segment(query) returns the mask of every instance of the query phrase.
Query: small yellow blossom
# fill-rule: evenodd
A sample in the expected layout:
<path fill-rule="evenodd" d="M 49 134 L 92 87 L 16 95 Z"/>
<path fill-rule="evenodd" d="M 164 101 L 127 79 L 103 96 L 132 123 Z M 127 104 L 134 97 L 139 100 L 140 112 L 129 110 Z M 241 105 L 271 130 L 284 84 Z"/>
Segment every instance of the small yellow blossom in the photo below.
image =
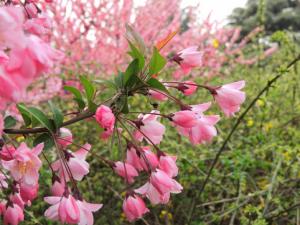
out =
<path fill-rule="evenodd" d="M 269 132 L 271 128 L 272 130 L 273 126 L 273 123 L 271 122 L 266 123 L 264 124 L 264 128 L 266 132 Z"/>
<path fill-rule="evenodd" d="M 250 118 L 247 122 L 247 126 L 250 127 L 252 127 L 254 123 L 255 122 L 251 119 Z"/>
<path fill-rule="evenodd" d="M 217 39 L 213 39 L 212 44 L 214 48 L 218 48 L 219 46 L 219 41 Z"/>
<path fill-rule="evenodd" d="M 258 99 L 256 103 L 257 106 L 262 107 L 266 104 L 265 103 L 263 100 L 259 99 Z"/>
<path fill-rule="evenodd" d="M 19 136 L 16 138 L 17 142 L 21 142 L 25 140 L 24 136 Z"/>

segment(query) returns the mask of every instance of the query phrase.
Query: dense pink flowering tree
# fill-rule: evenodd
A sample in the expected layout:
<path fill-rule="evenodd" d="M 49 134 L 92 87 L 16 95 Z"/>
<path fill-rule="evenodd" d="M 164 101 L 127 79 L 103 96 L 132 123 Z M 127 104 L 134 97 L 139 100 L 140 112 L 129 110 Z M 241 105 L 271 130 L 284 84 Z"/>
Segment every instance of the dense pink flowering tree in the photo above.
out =
<path fill-rule="evenodd" d="M 88 119 L 95 120 L 102 129 L 99 139 L 117 139 L 120 151 L 126 152 L 124 159 L 116 161 L 103 157 L 99 157 L 111 170 L 115 174 L 123 179 L 126 187 L 126 195 L 123 201 L 123 210 L 129 222 L 135 221 L 150 211 L 147 205 L 167 204 L 173 194 L 178 194 L 184 189 L 176 179 L 180 172 L 176 164 L 177 156 L 169 154 L 166 149 L 161 148 L 167 128 L 176 129 L 179 134 L 188 138 L 193 145 L 208 143 L 217 135 L 216 125 L 220 119 L 220 115 L 206 114 L 212 104 L 216 104 L 226 117 L 234 116 L 239 110 L 246 97 L 242 89 L 245 85 L 244 81 L 215 86 L 200 84 L 190 81 L 161 80 L 160 75 L 166 68 L 176 66 L 179 73 L 185 74 L 202 66 L 206 52 L 198 46 L 177 49 L 170 43 L 183 36 L 173 33 L 165 37 L 158 37 L 161 41 L 149 48 L 149 43 L 145 45 L 142 36 L 146 36 L 149 40 L 156 39 L 157 33 L 138 34 L 130 25 L 125 31 L 122 27 L 113 31 L 121 37 L 126 32 L 129 46 L 127 64 L 125 60 L 116 58 L 115 64 L 121 63 L 118 75 L 100 85 L 84 76 L 80 76 L 81 89 L 67 84 L 64 89 L 72 94 L 78 106 L 74 113 L 65 116 L 60 109 L 49 101 L 50 116 L 37 107 L 22 103 L 27 87 L 39 77 L 52 71 L 54 67 L 67 66 L 62 60 L 76 60 L 68 55 L 70 50 L 86 67 L 85 60 L 73 46 L 57 45 L 66 54 L 65 59 L 62 52 L 51 47 L 48 37 L 50 19 L 42 10 L 45 2 L 29 1 L 22 3 L 7 1 L 0 6 L 0 98 L 1 102 L 0 125 L 1 144 L 0 157 L 0 187 L 1 191 L 0 202 L 0 214 L 4 224 L 16 225 L 23 221 L 25 208 L 30 210 L 31 202 L 37 198 L 39 187 L 43 180 L 38 179 L 43 163 L 52 175 L 52 184 L 49 188 L 49 195 L 43 198 L 50 206 L 43 214 L 50 220 L 68 224 L 93 225 L 94 221 L 93 213 L 101 209 L 102 203 L 88 203 L 84 198 L 78 184 L 91 171 L 87 157 L 94 148 L 88 143 L 82 146 L 77 144 L 67 126 Z M 150 111 L 134 111 L 129 99 L 142 95 L 152 101 L 170 101 L 177 110 L 161 112 L 158 104 L 150 104 L 154 109 Z M 186 96 L 192 95 L 201 88 L 211 94 L 212 102 L 196 102 L 191 106 L 175 94 L 182 93 Z M 131 9 L 130 1 L 102 1 L 104 9 L 112 9 L 120 12 L 121 19 L 129 17 L 127 10 Z M 85 17 L 90 13 L 101 16 L 101 9 L 98 15 L 98 6 L 91 6 L 89 1 L 70 12 L 70 19 L 75 15 Z M 85 31 L 66 20 L 64 23 L 75 30 L 68 35 L 78 34 L 74 40 L 85 38 Z M 10 135 L 23 133 L 27 139 L 20 144 L 16 143 Z M 20 117 L 17 122 L 15 117 L 6 110 L 11 104 L 17 108 Z M 46 157 L 45 150 L 54 150 L 57 159 L 52 162 Z M 111 48 L 109 36 L 103 35 L 98 41 Z M 103 99 L 102 90 L 110 90 L 112 94 L 108 99 Z M 117 23 L 117 20 L 108 19 L 103 16 L 105 23 Z M 78 151 L 68 150 L 70 145 L 78 146 Z M 98 49 L 99 54 L 107 54 L 108 50 Z M 166 7 L 162 3 L 154 2 L 156 7 Z M 118 48 L 124 50 L 126 45 L 122 42 Z M 173 10 L 178 3 L 172 1 L 173 5 L 169 5 Z M 153 17 L 148 23 L 154 23 L 157 18 Z M 144 8 L 141 12 L 146 16 L 148 11 Z M 121 56 L 112 49 L 112 55 Z M 85 25 L 90 27 L 99 20 Z M 54 7 L 67 7 L 57 3 Z M 179 12 L 173 11 L 177 17 Z M 174 21 L 174 27 L 179 26 Z M 83 23 L 88 22 L 83 18 Z M 136 18 L 142 15 L 137 14 Z"/>
<path fill-rule="evenodd" d="M 69 57 L 66 57 L 63 63 L 66 69 L 73 71 L 89 73 L 93 72 L 95 76 L 107 76 L 123 68 L 129 62 L 129 58 L 124 56 L 128 50 L 128 46 L 126 38 L 124 35 L 127 23 L 133 24 L 135 30 L 137 30 L 143 38 L 147 47 L 153 46 L 155 43 L 176 31 L 179 31 L 170 44 L 161 51 L 164 53 L 174 53 L 179 49 L 183 49 L 192 46 L 200 49 L 203 55 L 201 66 L 191 75 L 196 76 L 213 76 L 229 74 L 231 69 L 237 64 L 253 64 L 260 58 L 265 57 L 273 53 L 278 48 L 274 46 L 261 55 L 255 55 L 249 59 L 245 57 L 243 51 L 249 41 L 263 30 L 260 28 L 256 28 L 244 39 L 240 41 L 240 29 L 221 26 L 218 22 L 211 20 L 209 16 L 202 22 L 198 21 L 197 14 L 201 11 L 201 7 L 191 7 L 187 8 L 183 11 L 180 6 L 182 1 L 166 0 L 162 1 L 158 0 L 147 0 L 143 6 L 134 8 L 133 0 L 104 0 L 100 1 L 94 0 L 73 0 L 69 1 L 59 0 L 51 8 L 55 31 L 52 37 L 57 47 L 66 51 Z M 176 67 L 173 68 L 174 76 L 184 77 L 184 74 L 178 72 Z M 225 70 L 224 65 L 231 65 Z M 111 57 L 106 57 L 109 51 Z M 148 50 L 143 47 L 142 51 Z M 73 72 L 70 77 L 74 78 Z"/>

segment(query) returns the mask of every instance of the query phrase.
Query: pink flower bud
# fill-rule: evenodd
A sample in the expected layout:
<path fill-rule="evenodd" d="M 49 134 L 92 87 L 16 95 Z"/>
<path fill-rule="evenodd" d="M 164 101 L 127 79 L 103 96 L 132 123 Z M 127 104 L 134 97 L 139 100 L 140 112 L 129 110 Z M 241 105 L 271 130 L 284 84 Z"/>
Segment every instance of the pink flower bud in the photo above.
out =
<path fill-rule="evenodd" d="M 64 148 L 71 144 L 72 144 L 73 140 L 73 138 L 72 134 L 70 130 L 66 128 L 60 128 L 59 131 L 59 137 L 57 138 L 57 142 Z"/>
<path fill-rule="evenodd" d="M 160 101 L 165 101 L 169 98 L 167 96 L 161 93 L 154 90 L 149 90 L 149 95 L 154 99 Z"/>
<path fill-rule="evenodd" d="M 179 84 L 178 89 L 179 90 L 185 95 L 188 96 L 194 94 L 197 89 L 197 86 L 195 82 L 191 81 L 185 81 L 181 84 Z"/>
<path fill-rule="evenodd" d="M 21 183 L 20 186 L 20 195 L 22 198 L 24 202 L 32 201 L 33 200 L 37 197 L 39 188 L 39 184 L 37 182 L 37 184 L 33 186 L 29 186 Z"/>
<path fill-rule="evenodd" d="M 16 225 L 20 223 L 20 222 L 24 220 L 24 214 L 22 208 L 18 205 L 14 203 L 10 203 L 12 204 L 9 204 L 7 208 L 6 207 L 4 214 L 3 212 L 4 218 L 3 217 L 4 224 L 9 224 Z"/>
<path fill-rule="evenodd" d="M 115 163 L 113 168 L 118 175 L 124 178 L 129 183 L 133 183 L 134 181 L 134 177 L 138 176 L 138 173 L 136 169 L 131 165 L 130 164 L 119 161 Z"/>
<path fill-rule="evenodd" d="M 5 145 L 0 152 L 0 158 L 5 161 L 9 161 L 13 159 L 14 157 L 14 153 L 15 155 L 16 150 L 14 146 Z"/>
<path fill-rule="evenodd" d="M 112 130 L 114 126 L 115 121 L 115 117 L 111 109 L 108 107 L 104 105 L 102 105 L 97 108 L 95 116 L 96 120 L 99 124 L 99 125 L 105 129 L 110 130 Z"/>
<path fill-rule="evenodd" d="M 128 220 L 129 221 L 131 222 L 137 219 L 142 217 L 145 213 L 149 212 L 149 210 L 146 206 L 144 202 L 139 196 L 135 195 L 126 197 L 123 203 L 123 210 Z"/>

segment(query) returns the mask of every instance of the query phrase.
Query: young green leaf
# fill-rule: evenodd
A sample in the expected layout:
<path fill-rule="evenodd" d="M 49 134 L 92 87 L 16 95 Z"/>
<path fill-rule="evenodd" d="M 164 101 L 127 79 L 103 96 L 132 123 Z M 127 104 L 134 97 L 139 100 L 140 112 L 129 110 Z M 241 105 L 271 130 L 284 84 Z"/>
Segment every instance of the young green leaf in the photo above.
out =
<path fill-rule="evenodd" d="M 117 76 L 116 75 L 114 81 L 116 86 L 118 87 L 116 88 L 122 89 L 124 86 L 124 73 L 120 72 L 119 72 Z"/>
<path fill-rule="evenodd" d="M 80 110 L 84 109 L 85 105 L 85 103 L 82 96 L 81 92 L 79 90 L 72 86 L 64 86 L 64 89 L 67 91 L 71 92 L 75 97 L 74 99 L 77 103 L 79 107 L 79 109 L 82 109 Z"/>
<path fill-rule="evenodd" d="M 150 61 L 149 68 L 149 74 L 152 75 L 157 73 L 164 67 L 167 62 L 167 60 L 161 55 L 157 49 L 158 48 L 154 48 L 152 57 Z"/>
<path fill-rule="evenodd" d="M 135 31 L 133 27 L 128 24 L 125 25 L 126 29 L 126 33 L 125 35 L 130 42 L 135 44 L 134 45 L 138 48 L 140 52 L 145 53 L 146 49 L 146 47 L 143 39 L 140 34 L 136 31 Z"/>
<path fill-rule="evenodd" d="M 138 59 L 139 65 L 139 70 L 142 70 L 145 64 L 145 58 L 143 54 L 128 40 L 129 46 L 131 51 L 127 53 L 134 59 Z"/>
<path fill-rule="evenodd" d="M 4 123 L 4 127 L 7 129 L 15 126 L 16 124 L 16 120 L 15 118 L 11 116 L 7 116 L 6 118 L 5 116 Z"/>
<path fill-rule="evenodd" d="M 24 104 L 19 104 L 18 107 L 20 109 L 32 118 L 31 121 L 33 121 L 33 119 L 39 122 L 43 127 L 47 128 L 50 132 L 54 132 L 55 130 L 53 124 L 51 122 L 44 113 L 40 110 L 36 108 L 32 107 L 27 108 Z"/>
<path fill-rule="evenodd" d="M 53 119 L 55 124 L 56 129 L 59 129 L 61 126 L 62 125 L 64 116 L 60 110 L 50 101 L 48 102 L 51 109 L 53 115 Z"/>
<path fill-rule="evenodd" d="M 159 81 L 158 80 L 154 78 L 150 78 L 147 82 L 148 85 L 153 88 L 164 92 L 167 93 L 169 93 L 165 86 Z"/>
<path fill-rule="evenodd" d="M 28 111 L 24 110 L 24 107 L 26 107 L 23 103 L 19 103 L 18 105 L 17 103 L 17 107 L 22 116 L 23 120 L 24 120 L 25 126 L 29 126 L 30 125 L 32 121 L 31 122 L 31 117 Z"/>
<path fill-rule="evenodd" d="M 138 74 L 139 70 L 139 61 L 138 59 L 134 59 L 129 65 L 126 70 L 124 74 L 124 85 L 126 88 L 126 85 L 131 76 L 136 75 Z"/>
<path fill-rule="evenodd" d="M 80 80 L 82 84 L 84 87 L 86 95 L 88 102 L 91 101 L 93 101 L 94 96 L 95 92 L 95 89 L 93 84 L 87 79 L 83 76 L 80 76 Z"/>
<path fill-rule="evenodd" d="M 41 143 L 44 143 L 44 150 L 47 150 L 54 146 L 54 144 L 55 144 L 52 136 L 48 133 L 44 133 L 40 135 L 35 138 L 33 142 L 33 145 L 36 146 Z"/>

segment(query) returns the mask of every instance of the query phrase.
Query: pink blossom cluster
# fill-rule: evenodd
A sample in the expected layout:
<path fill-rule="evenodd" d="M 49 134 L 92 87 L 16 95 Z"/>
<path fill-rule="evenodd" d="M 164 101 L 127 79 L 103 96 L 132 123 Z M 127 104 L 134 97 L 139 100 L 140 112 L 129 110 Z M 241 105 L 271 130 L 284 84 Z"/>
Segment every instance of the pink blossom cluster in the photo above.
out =
<path fill-rule="evenodd" d="M 168 204 L 171 194 L 176 194 L 181 192 L 183 188 L 176 180 L 179 170 L 176 164 L 177 157 L 164 152 L 158 146 L 163 139 L 166 129 L 165 125 L 159 119 L 165 119 L 171 123 L 181 135 L 186 136 L 192 144 L 202 144 L 211 142 L 217 134 L 216 124 L 220 119 L 220 115 L 207 115 L 203 114 L 211 107 L 211 102 L 194 105 L 186 105 L 178 99 L 174 99 L 182 110 L 166 115 L 157 110 L 153 110 L 148 113 L 142 113 L 135 119 L 124 119 L 133 129 L 131 134 L 126 128 L 130 135 L 131 140 L 125 137 L 125 130 L 117 130 L 118 135 L 124 136 L 127 142 L 126 157 L 125 161 L 109 162 L 113 170 L 121 177 L 123 177 L 126 183 L 132 185 L 136 184 L 136 178 L 141 174 L 146 174 L 147 179 L 144 185 L 132 189 L 128 189 L 123 204 L 123 210 L 127 218 L 131 222 L 140 218 L 149 211 L 144 200 L 146 197 L 152 205 L 161 204 Z M 187 96 L 194 94 L 198 87 L 207 89 L 211 94 L 220 108 L 228 118 L 240 110 L 240 106 L 245 100 L 245 93 L 241 90 L 245 84 L 244 80 L 220 86 L 207 86 L 199 85 L 192 81 L 186 82 L 164 82 L 166 87 L 173 88 L 181 92 Z M 188 48 L 178 53 L 172 60 L 182 66 L 182 71 L 191 70 L 201 64 L 201 53 L 194 48 Z M 105 133 L 116 126 L 116 116 L 114 110 L 104 105 L 100 105 L 96 111 L 95 118 L 101 127 L 106 129 Z M 164 92 L 150 89 L 149 96 L 159 101 L 166 100 L 174 100 L 172 96 Z M 107 134 L 111 136 L 113 132 Z"/>
<path fill-rule="evenodd" d="M 51 19 L 44 13 L 42 13 L 38 7 L 36 2 L 32 1 L 27 1 L 24 4 L 20 3 L 1 5 L 0 8 L 0 110 L 3 110 L 10 106 L 12 102 L 18 102 L 25 99 L 31 101 L 38 93 L 33 94 L 31 99 L 26 93 L 26 89 L 31 83 L 39 78 L 43 74 L 47 73 L 55 64 L 63 58 L 63 54 L 59 51 L 52 48 L 50 44 L 44 38 L 47 33 L 49 33 L 51 26 Z"/>

